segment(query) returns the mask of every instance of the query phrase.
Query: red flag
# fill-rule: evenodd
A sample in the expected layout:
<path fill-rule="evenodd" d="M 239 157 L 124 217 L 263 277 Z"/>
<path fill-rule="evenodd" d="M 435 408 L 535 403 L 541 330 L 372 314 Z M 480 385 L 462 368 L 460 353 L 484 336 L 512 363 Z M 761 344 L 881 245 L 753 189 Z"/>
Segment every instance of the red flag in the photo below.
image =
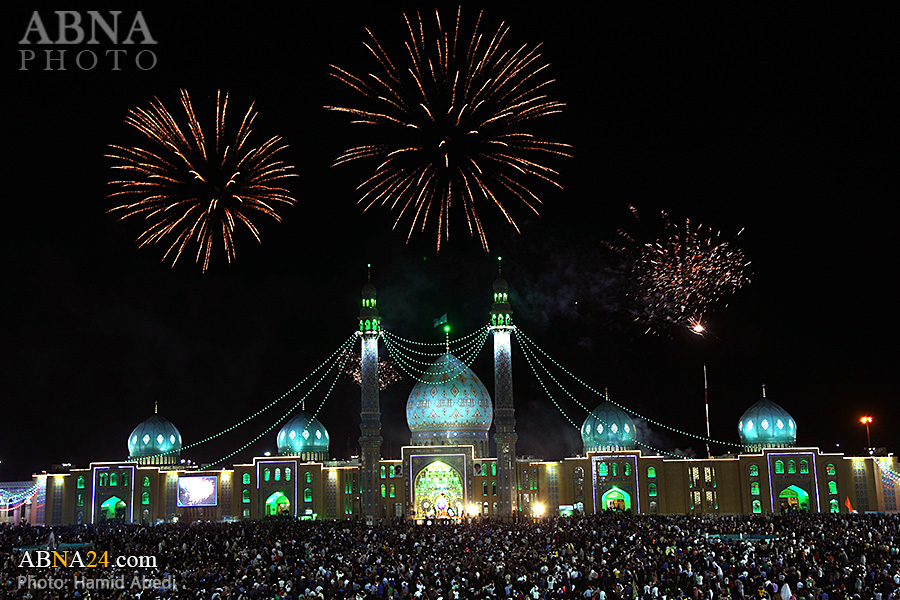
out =
<path fill-rule="evenodd" d="M 845 505 L 851 513 L 852 511 L 853 513 L 853 509 L 849 499 L 849 496 L 846 496 L 845 499 Z"/>

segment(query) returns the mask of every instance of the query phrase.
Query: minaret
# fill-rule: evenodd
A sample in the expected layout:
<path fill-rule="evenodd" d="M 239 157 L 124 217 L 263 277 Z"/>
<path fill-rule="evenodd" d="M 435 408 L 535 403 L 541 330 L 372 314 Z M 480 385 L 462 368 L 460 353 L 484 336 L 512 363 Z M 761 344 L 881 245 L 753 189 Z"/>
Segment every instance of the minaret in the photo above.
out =
<path fill-rule="evenodd" d="M 380 319 L 376 304 L 376 290 L 369 280 L 361 290 L 362 305 L 359 315 L 359 330 L 357 334 L 361 339 L 361 434 L 359 439 L 362 466 L 361 479 L 362 513 L 367 516 L 378 517 L 376 488 L 380 457 L 380 450 L 383 440 L 381 432 L 378 368 L 378 340 L 380 333 Z"/>
<path fill-rule="evenodd" d="M 491 311 L 491 327 L 494 343 L 494 380 L 495 424 L 496 428 L 495 441 L 497 449 L 499 500 L 499 514 L 504 517 L 512 517 L 517 506 L 516 489 L 516 449 L 517 435 L 515 431 L 511 354 L 512 311 L 508 301 L 508 285 L 498 270 L 498 277 L 493 284 L 493 305 Z"/>

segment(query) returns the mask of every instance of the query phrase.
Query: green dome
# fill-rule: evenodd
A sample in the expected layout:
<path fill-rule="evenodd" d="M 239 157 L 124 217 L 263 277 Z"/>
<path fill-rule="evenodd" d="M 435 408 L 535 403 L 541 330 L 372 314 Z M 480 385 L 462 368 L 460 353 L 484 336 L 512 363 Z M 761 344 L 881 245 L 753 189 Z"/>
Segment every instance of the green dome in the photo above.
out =
<path fill-rule="evenodd" d="M 278 453 L 282 455 L 296 455 L 308 460 L 327 460 L 329 452 L 330 438 L 328 432 L 320 422 L 314 417 L 305 412 L 301 411 L 289 420 L 279 431 L 277 439 Z"/>
<path fill-rule="evenodd" d="M 777 404 L 769 400 L 764 397 L 745 411 L 740 420 L 738 426 L 741 443 L 749 450 L 757 450 L 769 447 L 794 447 L 796 440 L 796 424 L 790 414 Z"/>
<path fill-rule="evenodd" d="M 628 414 L 610 401 L 606 400 L 596 407 L 586 419 L 581 429 L 581 434 L 585 453 L 593 451 L 607 451 L 633 449 L 635 442 L 635 427 L 634 422 Z"/>
<path fill-rule="evenodd" d="M 137 426 L 131 433 L 128 439 L 129 458 L 144 462 L 156 464 L 172 464 L 178 461 L 182 447 L 182 440 L 180 432 L 170 421 L 157 414 L 153 414 Z"/>

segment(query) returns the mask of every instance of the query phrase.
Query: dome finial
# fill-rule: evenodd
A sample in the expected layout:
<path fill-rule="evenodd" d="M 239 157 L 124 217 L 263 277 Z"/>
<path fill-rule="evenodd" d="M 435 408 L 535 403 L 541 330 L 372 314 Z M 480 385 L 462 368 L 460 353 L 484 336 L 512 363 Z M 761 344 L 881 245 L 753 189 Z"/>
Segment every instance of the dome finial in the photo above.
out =
<path fill-rule="evenodd" d="M 158 414 L 158 400 L 155 400 L 154 403 L 154 414 Z"/>
<path fill-rule="evenodd" d="M 499 255 L 497 259 L 498 261 L 498 276 L 502 276 L 502 257 L 500 256 Z"/>
<path fill-rule="evenodd" d="M 367 282 L 370 282 L 371 280 L 371 263 L 367 263 Z"/>
<path fill-rule="evenodd" d="M 762 384 L 762 397 L 765 398 L 766 398 L 765 384 Z"/>

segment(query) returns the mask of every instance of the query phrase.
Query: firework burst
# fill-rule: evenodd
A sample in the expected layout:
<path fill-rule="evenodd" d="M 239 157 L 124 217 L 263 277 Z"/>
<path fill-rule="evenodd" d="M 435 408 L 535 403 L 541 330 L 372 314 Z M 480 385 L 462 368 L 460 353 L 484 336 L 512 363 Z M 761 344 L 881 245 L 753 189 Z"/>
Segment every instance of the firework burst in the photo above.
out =
<path fill-rule="evenodd" d="M 618 246 L 606 244 L 613 249 L 630 253 L 634 261 L 631 272 L 632 278 L 638 289 L 633 295 L 638 302 L 637 318 L 649 324 L 648 332 L 663 324 L 683 326 L 699 336 L 704 334 L 703 316 L 711 307 L 749 282 L 748 271 L 749 263 L 741 250 L 704 225 L 693 226 L 688 218 L 681 227 L 662 212 L 663 234 L 657 241 L 640 243 L 631 234 L 620 232 L 625 244 Z M 636 209 L 630 207 L 635 217 L 639 219 Z"/>
<path fill-rule="evenodd" d="M 407 243 L 415 230 L 424 231 L 427 224 L 436 220 L 437 250 L 450 236 L 451 211 L 464 213 L 469 232 L 487 252 L 488 243 L 480 211 L 482 204 L 495 206 L 510 225 L 519 230 L 505 202 L 509 198 L 536 213 L 541 200 L 530 185 L 540 182 L 558 187 L 557 172 L 542 163 L 551 156 L 569 156 L 567 144 L 540 140 L 529 128 L 535 120 L 562 111 L 563 103 L 549 99 L 547 88 L 553 80 L 545 78 L 547 66 L 536 47 L 506 48 L 509 28 L 503 23 L 494 34 L 483 33 L 481 13 L 470 35 L 460 31 L 461 9 L 449 30 L 436 10 L 434 23 L 426 23 L 420 14 L 404 16 L 408 33 L 403 52 L 393 59 L 370 31 L 364 45 L 378 65 L 374 71 L 359 77 L 331 64 L 331 74 L 363 97 L 362 108 L 330 106 L 324 108 L 349 115 L 354 123 L 369 125 L 373 141 L 347 149 L 334 162 L 334 166 L 361 159 L 376 164 L 374 171 L 357 189 L 365 211 L 377 204 L 397 212 L 394 228 L 405 218 L 410 221 Z"/>
<path fill-rule="evenodd" d="M 396 364 L 391 359 L 378 357 L 378 371 L 379 389 L 383 390 L 393 384 L 402 380 L 402 376 Z M 358 385 L 362 384 L 361 369 L 362 365 L 361 360 L 361 355 L 357 352 L 347 350 L 344 354 L 344 374 L 351 379 Z"/>
<path fill-rule="evenodd" d="M 229 137 L 226 127 L 227 93 L 219 92 L 216 97 L 214 133 L 210 137 L 204 132 L 187 91 L 181 89 L 181 104 L 185 112 L 186 126 L 181 125 L 157 97 L 148 107 L 132 109 L 124 121 L 151 141 L 150 149 L 112 145 L 108 157 L 118 161 L 112 168 L 123 173 L 123 178 L 109 182 L 117 189 L 109 197 L 123 203 L 108 211 L 119 215 L 119 220 L 131 217 L 143 217 L 146 227 L 137 239 L 140 247 L 158 243 L 169 244 L 162 260 L 171 259 L 172 267 L 187 249 L 196 243 L 195 260 L 206 272 L 214 246 L 221 244 L 229 263 L 236 257 L 234 238 L 237 226 L 242 223 L 259 242 L 261 234 L 250 218 L 260 214 L 282 221 L 274 208 L 278 203 L 292 205 L 297 202 L 281 184 L 282 180 L 294 176 L 293 169 L 275 157 L 286 147 L 280 137 L 274 137 L 254 148 L 248 141 L 257 114 L 252 103 L 233 136 Z"/>

